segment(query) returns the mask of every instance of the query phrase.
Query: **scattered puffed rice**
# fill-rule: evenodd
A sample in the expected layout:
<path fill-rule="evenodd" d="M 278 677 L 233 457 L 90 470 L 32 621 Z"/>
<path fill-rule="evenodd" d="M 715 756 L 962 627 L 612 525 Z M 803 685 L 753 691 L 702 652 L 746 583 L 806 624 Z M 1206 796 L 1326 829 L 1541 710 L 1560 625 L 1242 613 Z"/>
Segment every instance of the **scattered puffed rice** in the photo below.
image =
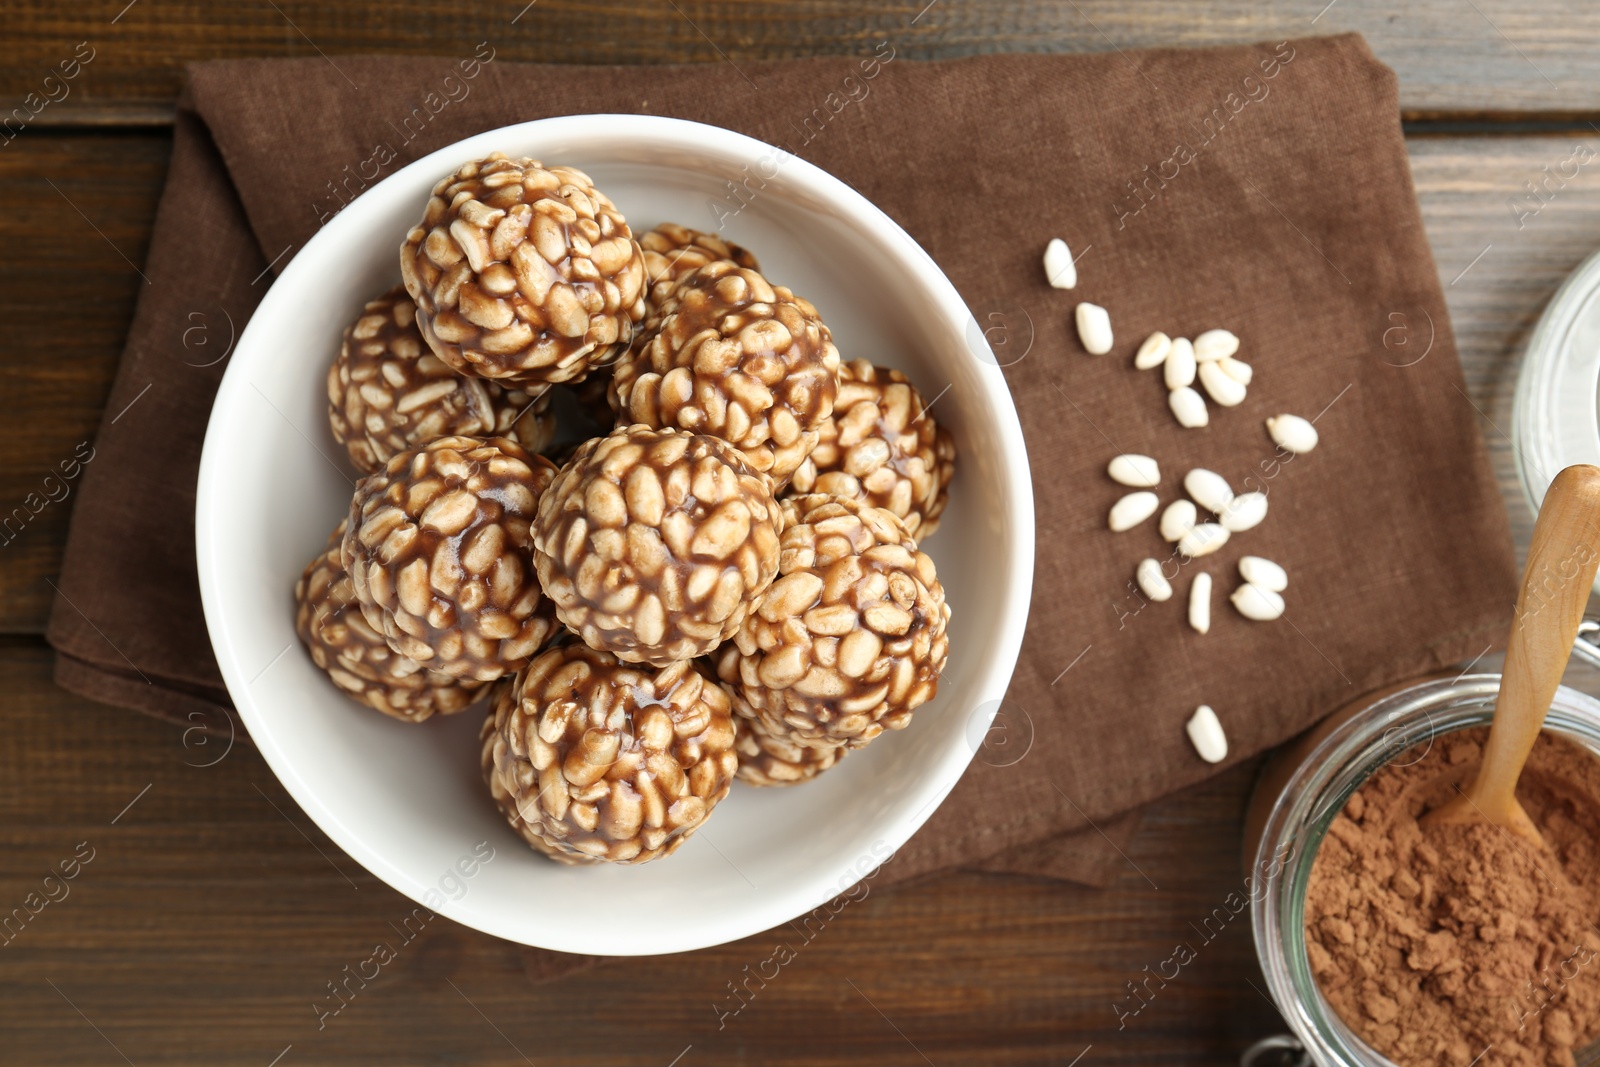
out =
<path fill-rule="evenodd" d="M 1120 499 L 1111 507 L 1109 515 L 1109 527 L 1114 532 L 1122 532 L 1132 528 L 1151 516 L 1158 506 L 1159 502 L 1155 493 L 1147 491 L 1129 493 Z"/>
<path fill-rule="evenodd" d="M 1250 364 L 1230 357 L 1226 357 L 1218 361 L 1218 366 L 1230 377 L 1242 385 L 1248 387 L 1251 383 L 1253 376 L 1253 369 Z"/>
<path fill-rule="evenodd" d="M 1238 533 L 1254 528 L 1265 518 L 1268 508 L 1268 499 L 1265 494 L 1258 492 L 1250 492 L 1233 497 L 1220 513 L 1220 520 L 1223 526 L 1233 533 Z"/>
<path fill-rule="evenodd" d="M 1169 406 L 1178 422 L 1186 428 L 1198 428 L 1206 426 L 1209 421 L 1209 414 L 1204 401 L 1200 394 L 1191 387 L 1186 386 L 1169 392 Z"/>
<path fill-rule="evenodd" d="M 1273 561 L 1259 556 L 1247 555 L 1238 560 L 1238 570 L 1240 575 L 1246 582 L 1270 591 L 1280 593 L 1287 589 L 1288 577 L 1283 567 Z"/>
<path fill-rule="evenodd" d="M 1185 337 L 1175 339 L 1163 365 L 1163 376 L 1168 390 L 1174 390 L 1192 385 L 1195 381 L 1197 365 L 1192 344 Z"/>
<path fill-rule="evenodd" d="M 1319 440 L 1318 432 L 1310 422 L 1301 417 L 1290 414 L 1283 414 L 1267 419 L 1265 424 L 1269 434 L 1277 445 L 1295 454 L 1307 453 L 1315 448 Z"/>
<path fill-rule="evenodd" d="M 1186 491 L 1196 503 L 1215 514 L 1221 515 L 1235 495 L 1222 475 L 1203 468 L 1194 468 L 1185 475 L 1183 484 Z"/>
<path fill-rule="evenodd" d="M 1163 573 L 1161 564 L 1153 558 L 1145 558 L 1136 569 L 1136 581 L 1141 591 L 1153 601 L 1163 602 L 1171 598 L 1173 591 L 1169 582 Z"/>
<path fill-rule="evenodd" d="M 1063 240 L 1055 237 L 1048 244 L 1043 257 L 1043 266 L 1049 283 L 1052 287 L 1060 289 L 1071 289 L 1075 287 L 1077 279 L 1076 267 L 1069 248 Z"/>
<path fill-rule="evenodd" d="M 1170 503 L 1163 512 L 1159 522 L 1159 531 L 1165 541 L 1176 543 L 1195 526 L 1198 520 L 1197 508 L 1191 500 L 1180 499 Z"/>
<path fill-rule="evenodd" d="M 1192 629 L 1203 635 L 1209 633 L 1210 623 L 1210 600 L 1212 588 L 1212 579 L 1209 573 L 1201 572 L 1195 575 L 1191 583 L 1188 605 L 1188 622 Z"/>
<path fill-rule="evenodd" d="M 1198 361 L 1203 363 L 1216 361 L 1233 356 L 1239 349 L 1239 338 L 1227 329 L 1212 329 L 1201 333 L 1194 341 L 1195 354 Z"/>
<path fill-rule="evenodd" d="M 1202 759 L 1211 764 L 1219 763 L 1226 758 L 1228 750 L 1226 736 L 1217 715 L 1209 705 L 1200 705 L 1186 724 L 1186 731 L 1191 742 Z"/>
<path fill-rule="evenodd" d="M 1173 347 L 1173 341 L 1163 332 L 1157 331 L 1149 336 L 1141 345 L 1135 355 L 1134 366 L 1141 370 L 1147 370 L 1162 366 Z"/>
<path fill-rule="evenodd" d="M 1178 542 L 1178 549 L 1182 554 L 1191 558 L 1198 558 L 1213 553 L 1219 549 L 1229 540 L 1230 534 L 1226 528 L 1216 523 L 1200 523 L 1190 529 Z"/>
<path fill-rule="evenodd" d="M 1286 607 L 1281 594 L 1247 582 L 1234 591 L 1230 599 L 1240 614 L 1254 621 L 1271 621 L 1281 617 Z"/>
<path fill-rule="evenodd" d="M 1113 334 L 1109 314 L 1105 308 L 1088 302 L 1083 302 L 1078 304 L 1075 310 L 1076 327 L 1083 346 L 1090 354 L 1101 355 L 1110 351 L 1113 344 Z"/>
<path fill-rule="evenodd" d="M 1198 376 L 1202 386 L 1213 401 L 1224 407 L 1235 407 L 1246 398 L 1246 386 L 1235 379 L 1223 368 L 1220 362 L 1208 362 L 1198 365 Z"/>
<path fill-rule="evenodd" d="M 1148 456 L 1136 454 L 1120 454 L 1112 460 L 1108 466 L 1108 474 L 1114 481 L 1126 486 L 1138 488 L 1149 488 L 1159 484 L 1160 478 L 1159 466 L 1156 460 Z"/>

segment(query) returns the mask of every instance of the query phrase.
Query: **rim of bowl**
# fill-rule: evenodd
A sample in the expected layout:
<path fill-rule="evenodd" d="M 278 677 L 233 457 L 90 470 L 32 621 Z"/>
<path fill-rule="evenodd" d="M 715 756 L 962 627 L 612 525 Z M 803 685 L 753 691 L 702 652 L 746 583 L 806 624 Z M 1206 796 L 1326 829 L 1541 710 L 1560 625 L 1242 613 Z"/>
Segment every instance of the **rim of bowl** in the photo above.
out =
<path fill-rule="evenodd" d="M 219 456 L 230 413 L 246 399 L 249 383 L 240 358 L 289 285 L 316 268 L 318 247 L 363 226 L 361 203 L 374 204 L 425 171 L 430 177 L 450 172 L 464 159 L 482 157 L 508 139 L 586 142 L 620 137 L 657 147 L 709 150 L 730 158 L 757 159 L 775 146 L 724 128 L 676 118 L 600 113 L 531 120 L 477 133 L 425 155 L 370 187 L 321 227 L 289 262 L 262 299 L 242 333 L 218 389 L 204 439 L 196 495 L 196 553 L 204 617 L 224 682 L 257 750 L 294 800 L 333 842 L 375 876 L 419 905 L 427 889 L 343 824 L 279 746 L 270 717 L 259 713 L 224 616 L 218 565 L 215 485 L 228 474 Z M 1009 558 L 1007 582 L 994 594 L 1002 598 L 1000 631 L 993 638 L 999 653 L 980 667 L 977 690 L 1003 697 L 1018 659 L 1031 597 L 1035 550 L 1034 507 L 1026 448 L 1016 410 L 997 361 L 979 359 L 985 427 L 998 437 L 1010 507 L 1004 526 Z M 633 943 L 628 952 L 600 952 L 578 932 L 541 929 L 538 942 L 514 924 L 461 915 L 448 901 L 431 910 L 464 925 L 513 942 L 562 951 L 609 955 L 651 955 L 710 947 L 768 930 L 833 899 L 855 856 L 840 856 L 836 863 L 812 869 L 808 876 L 757 900 L 728 918 L 715 939 L 679 939 L 670 928 L 648 943 Z M 798 156 L 788 155 L 783 169 L 791 187 L 824 198 L 857 223 L 908 278 L 929 293 L 944 315 L 944 329 L 970 349 L 974 336 L 966 303 L 929 254 L 887 214 L 846 183 Z M 903 813 L 884 826 L 892 854 L 915 834 L 952 790 L 977 752 L 958 730 L 900 806 Z"/>

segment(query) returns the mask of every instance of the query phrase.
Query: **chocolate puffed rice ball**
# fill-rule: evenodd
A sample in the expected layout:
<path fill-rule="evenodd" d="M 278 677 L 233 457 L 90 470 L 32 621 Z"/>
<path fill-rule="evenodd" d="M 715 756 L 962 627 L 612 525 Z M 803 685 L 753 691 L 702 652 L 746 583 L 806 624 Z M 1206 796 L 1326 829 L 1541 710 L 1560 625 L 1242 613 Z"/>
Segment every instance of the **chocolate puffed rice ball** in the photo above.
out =
<path fill-rule="evenodd" d="M 646 286 L 647 320 L 661 309 L 683 278 L 711 262 L 728 260 L 741 267 L 759 271 L 758 261 L 749 251 L 716 235 L 668 222 L 659 225 L 638 237 L 643 256 Z"/>
<path fill-rule="evenodd" d="M 566 863 L 642 863 L 670 854 L 702 824 L 716 804 L 728 794 L 735 773 L 734 730 L 728 694 L 686 660 L 659 669 L 622 663 L 611 655 L 574 642 L 548 651 L 534 659 L 514 689 L 502 694 L 485 734 L 484 760 L 492 794 L 519 833 L 540 851 Z"/>
<path fill-rule="evenodd" d="M 838 393 L 832 416 L 819 427 L 819 442 L 794 475 L 790 488 L 796 496 L 814 492 L 856 499 L 895 513 L 913 537 L 922 540 L 934 533 L 947 502 L 947 488 L 954 474 L 955 449 L 952 437 L 927 412 L 922 396 L 900 371 L 876 366 L 862 358 L 840 366 Z"/>
<path fill-rule="evenodd" d="M 454 677 L 489 681 L 521 668 L 550 637 L 557 626 L 527 561 L 531 545 L 530 525 L 541 494 L 555 476 L 555 466 L 504 438 L 446 437 L 398 455 L 357 486 L 340 555 L 368 623 L 382 631 L 391 648 L 427 668 Z"/>
<path fill-rule="evenodd" d="M 833 413 L 840 355 L 812 305 L 754 271 L 722 259 L 708 264 L 682 280 L 663 306 L 658 331 L 632 346 L 620 359 L 615 370 L 614 395 L 621 419 L 656 427 L 675 427 L 722 438 L 742 450 L 753 467 L 781 487 L 816 445 L 819 426 Z"/>
<path fill-rule="evenodd" d="M 850 499 L 811 494 L 783 502 L 787 523 L 782 537 L 779 576 L 754 603 L 734 639 L 718 656 L 718 674 L 740 698 L 735 711 L 758 721 L 768 734 L 806 744 L 822 741 L 859 749 L 884 730 L 905 728 L 914 710 L 933 697 L 948 655 L 947 628 L 950 612 L 932 562 L 893 513 Z"/>
<path fill-rule="evenodd" d="M 503 729 L 512 711 L 520 701 L 521 673 L 505 677 L 493 684 L 489 712 L 480 731 L 480 762 L 484 780 L 496 807 L 514 831 L 532 848 L 550 858 L 568 865 L 586 865 L 601 862 L 594 858 L 560 851 L 521 816 L 516 799 L 496 773 L 496 750 L 504 751 Z"/>
<path fill-rule="evenodd" d="M 737 630 L 753 598 L 767 588 L 777 570 L 781 514 L 766 479 L 752 471 L 741 452 L 718 438 L 676 430 L 634 425 L 582 444 L 542 497 L 533 533 L 534 561 L 540 581 L 562 622 L 592 647 L 614 653 L 620 660 L 664 666 L 709 652 Z"/>
<path fill-rule="evenodd" d="M 415 322 L 415 304 L 399 285 L 365 306 L 359 320 L 345 330 L 343 342 L 327 376 L 329 421 L 335 439 L 344 445 L 354 466 L 365 475 L 380 469 L 391 456 L 445 436 L 510 436 L 530 451 L 542 451 L 554 434 L 554 419 L 548 412 L 548 398 L 462 375 L 441 361 L 427 346 Z"/>
<path fill-rule="evenodd" d="M 672 223 L 662 223 L 639 238 L 644 257 L 646 290 L 646 313 L 641 326 L 635 333 L 634 345 L 645 345 L 658 330 L 666 307 L 681 282 L 707 264 L 724 260 L 759 272 L 759 263 L 750 252 L 717 236 Z M 633 421 L 624 411 L 617 394 L 614 376 L 606 375 L 603 387 L 590 389 L 590 394 L 608 405 L 613 413 L 623 412 L 623 424 Z M 580 391 L 602 376 L 594 374 L 579 387 Z M 613 416 L 608 416 L 613 424 L 619 421 Z"/>
<path fill-rule="evenodd" d="M 591 366 L 609 362 L 627 344 L 644 313 L 643 257 L 622 214 L 581 170 L 495 153 L 484 160 L 468 163 L 434 187 L 421 224 L 411 230 L 399 252 L 403 281 L 416 306 L 420 331 L 439 358 L 462 373 L 531 386 L 581 379 Z"/>
<path fill-rule="evenodd" d="M 407 722 L 421 722 L 436 714 L 450 714 L 464 710 L 478 699 L 487 684 L 463 680 L 428 671 L 390 648 L 382 634 L 365 621 L 355 597 L 352 582 L 340 561 L 340 544 L 347 524 L 342 520 L 325 551 L 313 560 L 295 586 L 297 634 L 314 661 L 347 696 L 382 713 Z"/>

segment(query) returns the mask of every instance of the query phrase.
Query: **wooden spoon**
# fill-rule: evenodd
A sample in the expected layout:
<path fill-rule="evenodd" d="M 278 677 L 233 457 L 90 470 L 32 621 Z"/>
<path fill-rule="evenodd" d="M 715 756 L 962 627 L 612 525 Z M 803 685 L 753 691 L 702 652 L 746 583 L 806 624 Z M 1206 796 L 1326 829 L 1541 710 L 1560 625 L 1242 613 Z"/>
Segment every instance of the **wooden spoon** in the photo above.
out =
<path fill-rule="evenodd" d="M 1542 837 L 1513 794 L 1525 762 L 1538 735 L 1570 655 L 1600 561 L 1600 467 L 1576 464 L 1561 471 L 1550 485 L 1538 513 L 1508 643 L 1508 649 L 1490 731 L 1479 770 L 1469 789 L 1425 816 L 1424 823 L 1454 823 L 1486 820 L 1542 846 Z"/>

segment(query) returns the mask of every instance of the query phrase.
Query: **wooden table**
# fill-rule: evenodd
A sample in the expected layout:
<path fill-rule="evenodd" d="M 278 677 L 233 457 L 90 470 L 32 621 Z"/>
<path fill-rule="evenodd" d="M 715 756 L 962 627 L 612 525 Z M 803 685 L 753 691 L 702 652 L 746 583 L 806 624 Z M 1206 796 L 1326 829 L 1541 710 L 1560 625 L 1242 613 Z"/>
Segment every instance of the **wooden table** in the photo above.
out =
<path fill-rule="evenodd" d="M 1283 1028 L 1265 996 L 1244 920 L 1235 922 L 1121 1031 L 1111 1005 L 1239 884 L 1240 816 L 1256 767 L 1247 765 L 1153 807 L 1115 887 L 1102 892 L 1030 878 L 954 874 L 872 894 L 843 913 L 721 1030 L 713 1007 L 772 947 L 766 936 L 687 955 L 611 962 L 541 987 L 529 984 L 518 947 L 437 920 L 320 1032 L 313 1006 L 411 907 L 334 847 L 289 799 L 256 753 L 241 744 L 213 766 L 173 726 L 71 697 L 53 686 L 42 631 L 71 508 L 71 499 L 49 506 L 0 555 L 0 913 L 20 905 L 59 861 L 94 850 L 66 898 L 50 904 L 0 951 L 0 1064 L 582 1063 L 696 1067 L 716 1063 L 1090 1064 L 1231 1063 L 1250 1041 Z M 909 4 L 535 0 L 469 5 L 393 0 L 348 3 L 95 0 L 70 5 L 24 0 L 6 11 L 0 113 L 51 87 L 45 77 L 87 41 L 93 61 L 0 152 L 0 377 L 7 459 L 0 467 L 0 510 L 21 502 L 79 442 L 92 439 L 140 285 L 138 276 L 170 150 L 170 125 L 183 62 L 198 58 L 466 51 L 488 39 L 503 59 L 608 62 L 710 61 L 860 51 L 889 36 L 907 57 L 1208 44 L 1359 30 L 1399 73 L 1415 181 L 1471 388 L 1521 545 L 1530 526 L 1506 434 L 1521 345 L 1550 292 L 1600 241 L 1600 164 L 1592 163 L 1530 213 L 1520 195 L 1580 144 L 1600 140 L 1600 7 L 1582 0 L 1420 0 L 1390 7 L 1353 0 L 1282 2 L 912 0 Z"/>

